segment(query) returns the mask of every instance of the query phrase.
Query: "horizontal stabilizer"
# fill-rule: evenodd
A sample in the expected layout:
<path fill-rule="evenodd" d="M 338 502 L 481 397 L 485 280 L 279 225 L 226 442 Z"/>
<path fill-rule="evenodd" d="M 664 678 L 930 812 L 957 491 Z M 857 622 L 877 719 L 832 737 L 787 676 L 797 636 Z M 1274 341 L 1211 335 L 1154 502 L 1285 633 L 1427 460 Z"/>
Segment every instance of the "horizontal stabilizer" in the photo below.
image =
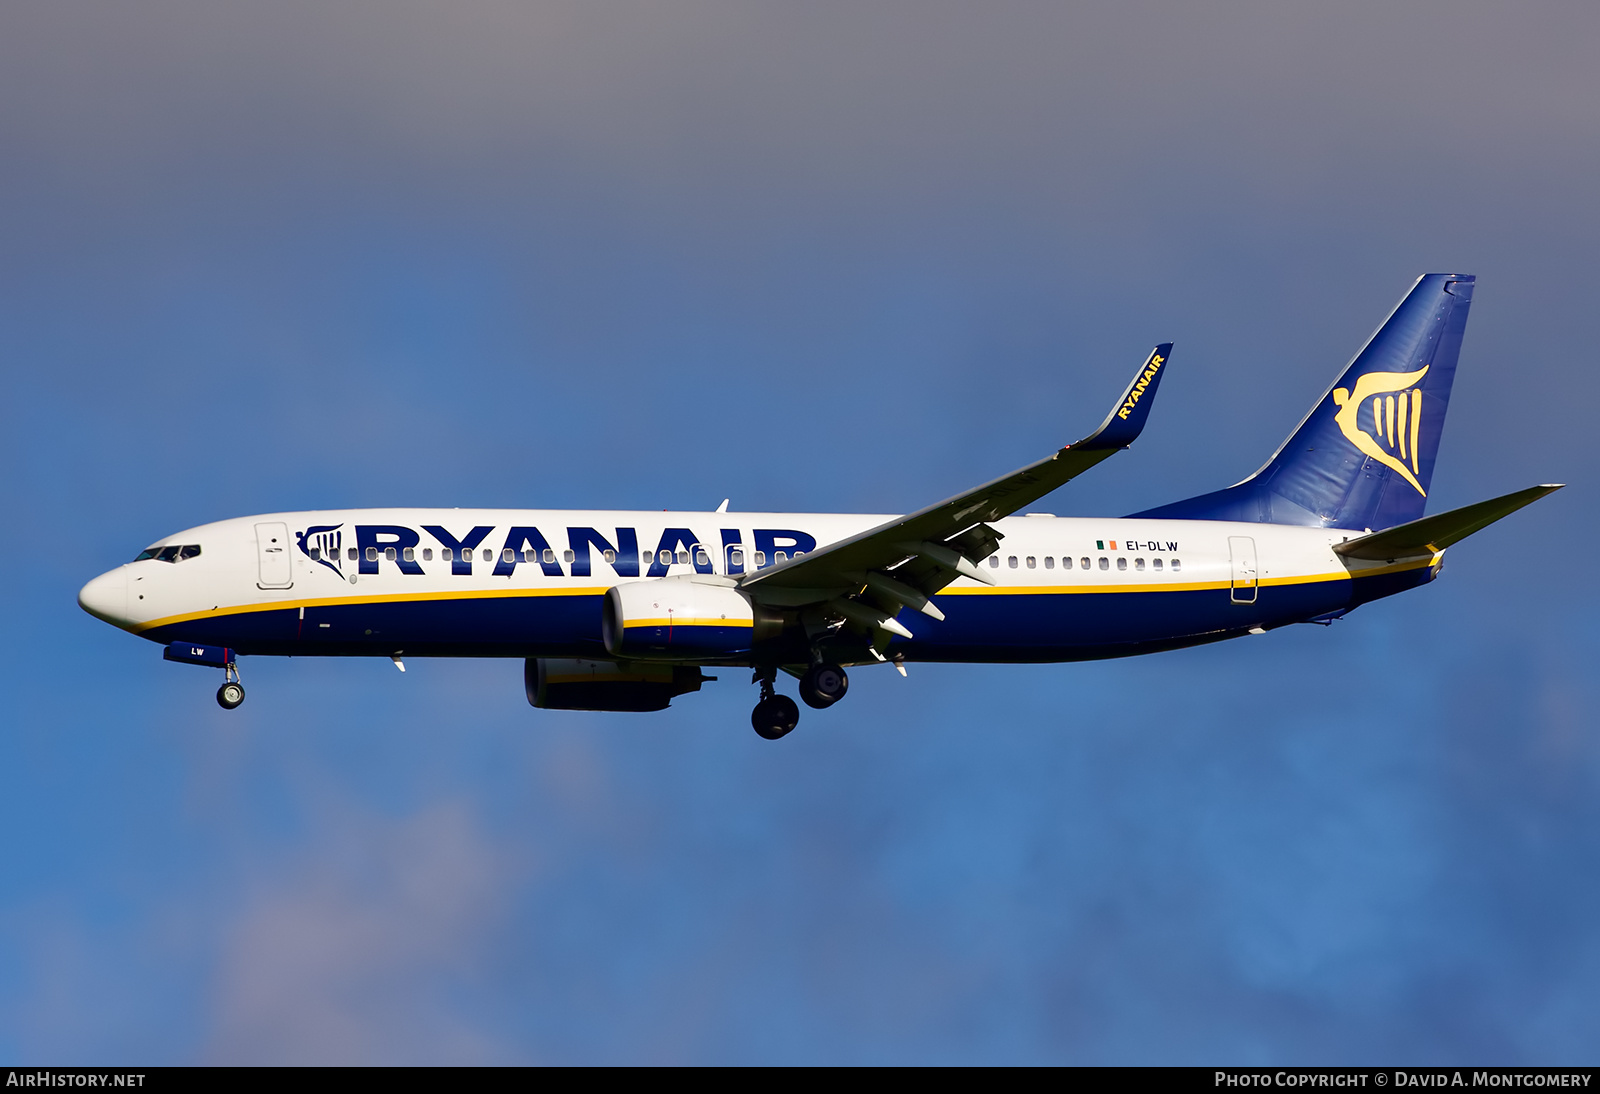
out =
<path fill-rule="evenodd" d="M 1334 545 L 1335 552 L 1346 557 L 1369 560 L 1382 560 L 1429 555 L 1444 549 L 1523 507 L 1561 488 L 1563 484 L 1546 484 L 1532 487 L 1500 497 L 1409 522 L 1386 530 Z"/>

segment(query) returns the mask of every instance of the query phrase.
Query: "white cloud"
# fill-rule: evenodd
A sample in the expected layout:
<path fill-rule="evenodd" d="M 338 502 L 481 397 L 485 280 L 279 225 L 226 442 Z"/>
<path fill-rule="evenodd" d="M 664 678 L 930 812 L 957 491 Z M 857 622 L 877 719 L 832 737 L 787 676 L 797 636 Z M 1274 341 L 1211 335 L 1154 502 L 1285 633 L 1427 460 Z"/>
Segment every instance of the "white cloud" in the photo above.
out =
<path fill-rule="evenodd" d="M 337 842 L 322 846 L 287 874 L 264 883 L 225 933 L 215 996 L 215 1026 L 205 1055 L 219 1062 L 305 1064 L 505 1062 L 510 1054 L 453 1005 L 451 988 L 467 985 L 494 960 L 485 943 L 503 909 L 506 882 L 519 872 L 480 830 L 463 804 L 440 804 L 400 820 L 367 816 L 328 827 Z"/>

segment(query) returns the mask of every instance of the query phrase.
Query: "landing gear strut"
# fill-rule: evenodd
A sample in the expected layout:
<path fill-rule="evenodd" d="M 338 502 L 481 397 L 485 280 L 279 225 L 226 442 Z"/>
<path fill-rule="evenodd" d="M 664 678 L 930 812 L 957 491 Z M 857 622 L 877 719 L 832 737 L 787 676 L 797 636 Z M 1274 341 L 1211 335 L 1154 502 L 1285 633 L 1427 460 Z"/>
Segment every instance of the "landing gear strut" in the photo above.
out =
<path fill-rule="evenodd" d="M 756 680 L 760 683 L 761 697 L 752 713 L 752 725 L 758 735 L 767 740 L 777 740 L 791 732 L 797 725 L 799 718 L 799 707 L 791 698 L 775 693 L 774 682 L 776 670 L 772 668 L 757 669 Z"/>
<path fill-rule="evenodd" d="M 802 700 L 814 709 L 825 709 L 844 697 L 848 689 L 848 676 L 840 666 L 830 663 L 820 663 L 812 666 L 801 679 L 799 689 Z"/>
<path fill-rule="evenodd" d="M 218 704 L 225 710 L 232 710 L 241 705 L 245 697 L 245 691 L 240 682 L 238 671 L 235 663 L 230 660 L 225 666 L 226 681 L 218 690 L 216 696 Z"/>

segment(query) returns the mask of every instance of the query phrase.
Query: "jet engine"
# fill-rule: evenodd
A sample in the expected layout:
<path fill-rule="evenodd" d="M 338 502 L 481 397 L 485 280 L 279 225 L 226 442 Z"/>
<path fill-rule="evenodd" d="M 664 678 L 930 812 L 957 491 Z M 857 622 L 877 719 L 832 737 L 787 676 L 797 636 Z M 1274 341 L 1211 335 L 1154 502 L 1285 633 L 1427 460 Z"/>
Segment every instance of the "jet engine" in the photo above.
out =
<path fill-rule="evenodd" d="M 601 711 L 651 711 L 665 709 L 673 697 L 700 689 L 702 682 L 715 678 L 703 676 L 698 667 L 660 664 L 630 664 L 572 659 L 528 658 L 525 664 L 525 686 L 529 703 L 536 708 Z"/>
<path fill-rule="evenodd" d="M 748 655 L 755 643 L 765 637 L 765 630 L 782 628 L 780 620 L 755 607 L 736 588 L 693 580 L 665 579 L 625 583 L 611 588 L 606 594 L 602 629 L 606 650 L 619 657 L 670 660 L 718 659 Z"/>

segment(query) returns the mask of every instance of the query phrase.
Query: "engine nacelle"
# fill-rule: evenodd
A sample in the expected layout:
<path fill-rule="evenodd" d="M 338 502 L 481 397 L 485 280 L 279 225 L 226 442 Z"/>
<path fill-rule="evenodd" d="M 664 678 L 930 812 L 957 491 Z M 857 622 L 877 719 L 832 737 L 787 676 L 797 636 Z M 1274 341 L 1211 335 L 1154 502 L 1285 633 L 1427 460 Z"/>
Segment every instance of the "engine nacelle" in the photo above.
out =
<path fill-rule="evenodd" d="M 706 679 L 698 667 L 660 664 L 623 664 L 575 659 L 528 658 L 525 664 L 525 687 L 529 703 L 536 708 L 599 711 L 653 711 L 668 708 L 672 697 L 698 690 Z"/>
<path fill-rule="evenodd" d="M 617 657 L 680 660 L 728 658 L 749 654 L 758 637 L 757 614 L 750 601 L 735 588 L 681 579 L 631 582 L 612 587 L 606 594 L 602 629 L 606 649 Z"/>

